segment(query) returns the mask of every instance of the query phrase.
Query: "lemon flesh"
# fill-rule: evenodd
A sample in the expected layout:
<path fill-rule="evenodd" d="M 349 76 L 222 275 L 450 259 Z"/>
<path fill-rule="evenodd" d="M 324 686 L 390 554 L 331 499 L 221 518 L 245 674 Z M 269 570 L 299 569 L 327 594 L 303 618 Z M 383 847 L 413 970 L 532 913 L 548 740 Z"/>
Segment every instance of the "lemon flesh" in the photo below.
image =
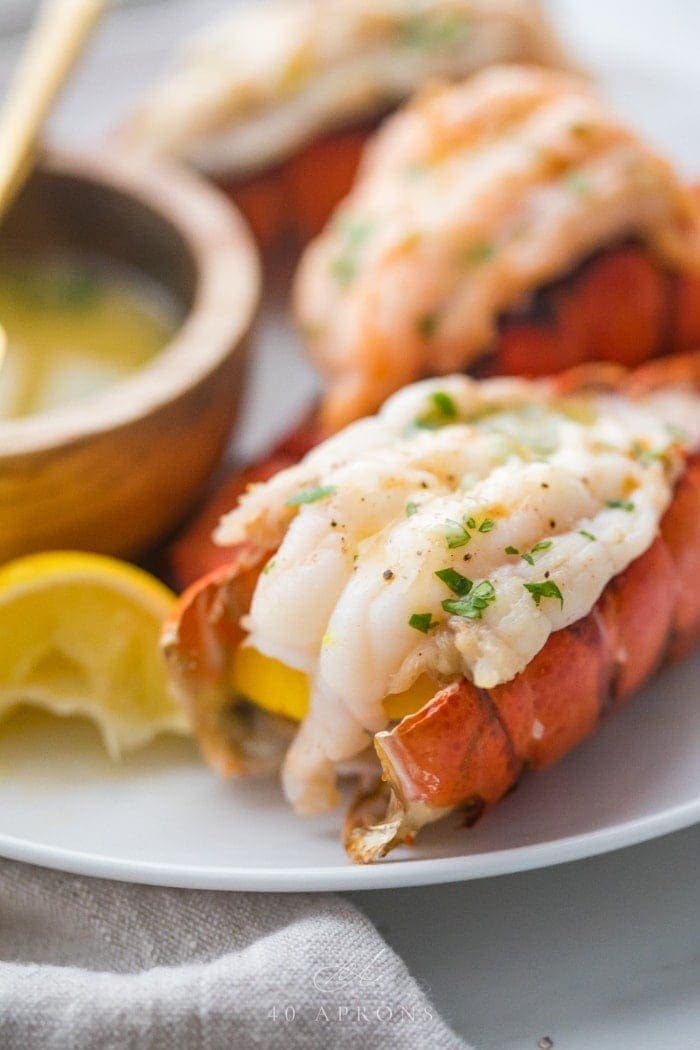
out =
<path fill-rule="evenodd" d="M 163 730 L 182 733 L 189 731 L 184 713 L 169 695 L 158 643 L 162 622 L 174 606 L 174 594 L 144 571 L 110 558 L 88 553 L 53 552 L 21 558 L 0 568 L 0 720 L 19 704 L 30 703 L 60 715 L 81 715 L 92 719 L 100 731 L 106 747 L 112 757 L 147 743 Z"/>
<path fill-rule="evenodd" d="M 246 645 L 240 645 L 234 654 L 232 670 L 232 689 L 238 695 L 269 712 L 300 722 L 308 712 L 310 691 L 308 676 Z M 420 709 L 439 690 L 435 683 L 426 676 L 420 676 L 407 691 L 385 697 L 384 707 L 388 717 L 393 720 L 398 720 Z"/>

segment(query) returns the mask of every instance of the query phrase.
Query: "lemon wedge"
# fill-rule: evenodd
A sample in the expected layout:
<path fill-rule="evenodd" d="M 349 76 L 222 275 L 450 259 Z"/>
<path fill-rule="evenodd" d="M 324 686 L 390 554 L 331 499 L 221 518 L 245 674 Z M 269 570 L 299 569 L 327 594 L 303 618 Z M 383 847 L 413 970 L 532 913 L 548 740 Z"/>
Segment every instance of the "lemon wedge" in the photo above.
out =
<path fill-rule="evenodd" d="M 240 645 L 234 655 L 232 665 L 232 691 L 265 710 L 300 722 L 308 712 L 310 693 L 309 679 L 307 675 L 263 654 L 252 646 Z M 396 721 L 420 709 L 438 690 L 436 683 L 426 676 L 420 676 L 406 692 L 387 696 L 384 701 L 384 708 L 389 718 Z"/>
<path fill-rule="evenodd" d="M 187 733 L 189 727 L 184 714 L 168 693 L 158 643 L 162 622 L 172 608 L 175 598 L 168 588 L 144 571 L 114 559 L 89 553 L 59 551 L 26 556 L 0 567 L 0 720 L 19 704 L 28 703 L 60 715 L 83 715 L 96 723 L 110 756 L 145 745 L 159 732 Z"/>

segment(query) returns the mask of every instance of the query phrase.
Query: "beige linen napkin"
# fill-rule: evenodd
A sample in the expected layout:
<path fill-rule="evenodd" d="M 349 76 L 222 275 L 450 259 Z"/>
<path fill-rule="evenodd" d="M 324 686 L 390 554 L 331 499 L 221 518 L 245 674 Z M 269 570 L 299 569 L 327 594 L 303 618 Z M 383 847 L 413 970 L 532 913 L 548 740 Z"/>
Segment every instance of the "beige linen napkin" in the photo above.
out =
<path fill-rule="evenodd" d="M 465 1044 L 446 1026 L 404 965 L 362 913 L 346 900 L 330 895 L 222 893 L 139 886 L 73 876 L 7 861 L 0 861 L 0 1046 L 5 1050 L 239 1050 L 255 1047 L 351 1048 L 380 1047 L 384 1050 L 465 1050 Z"/>

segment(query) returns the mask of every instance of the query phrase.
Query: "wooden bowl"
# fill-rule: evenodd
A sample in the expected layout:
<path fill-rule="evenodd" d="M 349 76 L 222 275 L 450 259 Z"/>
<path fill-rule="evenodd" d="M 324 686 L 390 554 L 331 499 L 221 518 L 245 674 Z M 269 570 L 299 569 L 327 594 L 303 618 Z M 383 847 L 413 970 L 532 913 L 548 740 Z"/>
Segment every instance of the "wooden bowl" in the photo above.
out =
<path fill-rule="evenodd" d="M 50 153 L 39 166 L 0 227 L 0 248 L 15 250 L 50 248 L 85 250 L 136 269 L 165 288 L 181 306 L 183 321 L 170 344 L 142 369 L 85 402 L 48 413 L 0 423 L 0 560 L 45 548 L 79 548 L 130 556 L 153 545 L 180 521 L 196 499 L 226 447 L 242 390 L 246 339 L 258 300 L 260 283 L 258 256 L 244 223 L 225 197 L 198 177 L 171 165 L 143 166 L 116 152 L 97 155 Z"/>

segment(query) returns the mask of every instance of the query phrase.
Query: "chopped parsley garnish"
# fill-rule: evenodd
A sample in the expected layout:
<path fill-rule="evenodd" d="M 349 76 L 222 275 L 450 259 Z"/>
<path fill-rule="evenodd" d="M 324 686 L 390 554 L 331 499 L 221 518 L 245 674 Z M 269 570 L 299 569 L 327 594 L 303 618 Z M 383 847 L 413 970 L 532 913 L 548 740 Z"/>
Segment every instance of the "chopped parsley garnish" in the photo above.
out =
<path fill-rule="evenodd" d="M 472 587 L 466 596 L 456 599 L 447 599 L 442 602 L 442 608 L 447 612 L 468 619 L 481 619 L 483 611 L 490 604 L 495 601 L 496 595 L 495 589 L 490 581 L 484 580 Z"/>
<path fill-rule="evenodd" d="M 461 597 L 465 596 L 472 590 L 473 584 L 469 579 L 452 569 L 448 568 L 447 569 L 436 571 L 435 575 L 450 588 L 453 593 Z"/>
<path fill-rule="evenodd" d="M 649 466 L 656 462 L 664 460 L 667 450 L 663 449 L 654 449 L 650 448 L 641 441 L 634 441 L 630 450 L 630 453 L 635 460 L 644 466 Z"/>
<path fill-rule="evenodd" d="M 453 549 L 464 545 L 470 541 L 472 536 L 469 530 L 475 531 L 484 534 L 489 532 L 496 527 L 496 523 L 493 519 L 485 518 L 480 522 L 472 516 L 465 516 L 461 523 L 451 519 L 447 519 L 446 524 L 446 533 L 448 548 Z"/>
<path fill-rule="evenodd" d="M 689 442 L 689 436 L 688 431 L 683 428 L 672 423 L 665 423 L 665 429 L 669 436 L 675 442 L 683 444 Z"/>
<path fill-rule="evenodd" d="M 492 519 L 487 518 L 483 519 L 481 523 L 477 523 L 477 520 L 472 516 L 463 519 L 467 528 L 483 533 L 488 533 L 496 526 L 496 522 Z"/>
<path fill-rule="evenodd" d="M 400 43 L 408 47 L 428 50 L 455 47 L 466 38 L 471 28 L 467 17 L 458 12 L 445 11 L 432 14 L 428 12 L 419 12 L 412 15 L 397 27 L 397 33 Z"/>
<path fill-rule="evenodd" d="M 454 549 L 465 545 L 470 541 L 471 536 L 467 530 L 458 522 L 452 519 L 447 519 L 445 529 L 448 549 Z"/>
<path fill-rule="evenodd" d="M 570 171 L 566 177 L 566 183 L 574 192 L 582 196 L 588 194 L 591 188 L 590 184 L 583 174 L 577 171 Z"/>
<path fill-rule="evenodd" d="M 619 499 L 611 499 L 606 501 L 605 505 L 612 509 L 619 509 L 629 513 L 635 510 L 635 504 L 629 500 Z"/>
<path fill-rule="evenodd" d="M 455 403 L 451 396 L 444 392 L 436 391 L 430 395 L 432 401 L 435 406 L 440 412 L 443 418 L 448 419 L 455 419 L 457 416 L 457 408 Z"/>
<path fill-rule="evenodd" d="M 335 486 L 328 485 L 326 486 L 318 486 L 301 492 L 294 496 L 289 498 L 286 502 L 286 506 L 294 507 L 315 502 L 326 498 L 332 495 L 336 492 Z"/>
<path fill-rule="evenodd" d="M 59 302 L 66 306 L 81 310 L 94 305 L 99 300 L 102 290 L 98 282 L 88 272 L 77 271 L 58 280 L 56 286 L 56 296 Z"/>
<path fill-rule="evenodd" d="M 340 253 L 331 260 L 330 269 L 333 276 L 340 285 L 344 288 L 349 286 L 357 275 L 358 267 L 357 251 L 366 241 L 374 229 L 375 223 L 369 220 L 361 220 L 341 217 L 337 222 L 337 228 L 344 240 L 344 245 Z"/>
<path fill-rule="evenodd" d="M 263 570 L 263 575 L 267 575 L 275 566 L 275 558 L 268 561 Z"/>
<path fill-rule="evenodd" d="M 553 598 L 559 600 L 562 608 L 564 601 L 563 596 L 559 588 L 555 582 L 550 580 L 546 580 L 541 582 L 524 584 L 525 589 L 530 593 L 536 605 L 538 608 L 543 598 Z"/>
<path fill-rule="evenodd" d="M 414 421 L 416 427 L 427 429 L 436 429 L 455 421 L 458 414 L 457 407 L 452 397 L 443 391 L 434 391 L 428 398 L 431 406 L 428 411 Z"/>
<path fill-rule="evenodd" d="M 461 263 L 468 266 L 478 266 L 488 261 L 494 256 L 496 251 L 495 246 L 490 242 L 484 241 L 472 244 L 461 250 L 459 258 Z"/>
<path fill-rule="evenodd" d="M 89 268 L 78 265 L 74 267 L 51 269 L 35 274 L 26 274 L 21 270 L 13 271 L 12 267 L 7 273 L 12 293 L 21 302 L 36 309 L 54 306 L 75 312 L 83 312 L 98 305 L 104 295 L 104 287 L 98 275 L 93 274 Z"/>
<path fill-rule="evenodd" d="M 408 622 L 410 627 L 414 628 L 422 633 L 426 634 L 432 629 L 438 626 L 438 623 L 432 620 L 432 615 L 429 611 L 425 613 L 415 613 L 411 615 Z"/>
<path fill-rule="evenodd" d="M 337 256 L 331 260 L 330 266 L 331 274 L 340 285 L 344 288 L 349 286 L 354 279 L 357 273 L 357 260 L 349 255 L 346 254 Z"/>
<path fill-rule="evenodd" d="M 363 244 L 368 238 L 373 231 L 375 227 L 374 221 L 367 219 L 359 219 L 340 216 L 336 222 L 335 225 L 339 233 L 343 236 L 348 247 L 357 247 Z"/>
<path fill-rule="evenodd" d="M 419 508 L 415 502 L 409 501 L 406 505 L 405 512 L 407 517 L 411 517 L 417 513 Z"/>
<path fill-rule="evenodd" d="M 589 531 L 585 530 L 579 530 L 579 534 L 591 541 L 597 541 L 597 537 Z"/>
<path fill-rule="evenodd" d="M 417 330 L 423 338 L 428 339 L 433 336 L 437 328 L 439 319 L 436 312 L 431 312 L 423 314 L 419 317 L 416 323 Z"/>
<path fill-rule="evenodd" d="M 529 565 L 534 566 L 535 562 L 534 558 L 534 554 L 543 551 L 548 550 L 552 545 L 552 541 L 541 541 L 533 546 L 529 552 L 521 552 L 514 546 L 510 545 L 505 548 L 505 554 L 519 557 L 526 561 Z"/>

